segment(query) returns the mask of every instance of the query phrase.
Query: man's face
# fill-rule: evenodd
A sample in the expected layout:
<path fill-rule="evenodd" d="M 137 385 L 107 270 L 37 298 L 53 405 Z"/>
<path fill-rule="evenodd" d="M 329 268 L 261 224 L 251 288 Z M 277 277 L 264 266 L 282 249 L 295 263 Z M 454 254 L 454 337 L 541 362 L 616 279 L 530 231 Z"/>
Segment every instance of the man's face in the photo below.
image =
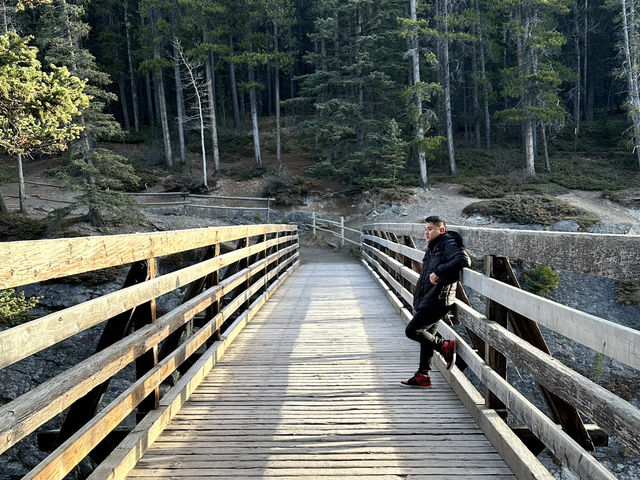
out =
<path fill-rule="evenodd" d="M 441 233 L 440 226 L 439 228 L 436 224 L 429 222 L 425 224 L 425 238 L 428 243 L 432 242 L 434 240 L 439 236 L 441 235 Z"/>

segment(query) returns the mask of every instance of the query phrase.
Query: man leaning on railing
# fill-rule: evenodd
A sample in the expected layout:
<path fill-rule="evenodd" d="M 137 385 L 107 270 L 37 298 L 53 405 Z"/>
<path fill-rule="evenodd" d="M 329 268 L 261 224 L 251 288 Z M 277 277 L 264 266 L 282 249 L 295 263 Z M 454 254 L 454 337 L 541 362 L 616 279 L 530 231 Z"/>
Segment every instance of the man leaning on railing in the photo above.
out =
<path fill-rule="evenodd" d="M 428 244 L 423 261 L 423 268 L 414 292 L 413 305 L 415 312 L 414 316 L 406 328 L 406 336 L 420 344 L 420 360 L 419 367 L 413 377 L 400 383 L 408 386 L 431 387 L 430 375 L 434 350 L 442 355 L 448 370 L 454 366 L 456 357 L 454 340 L 445 340 L 436 333 L 439 322 L 446 314 L 455 300 L 456 284 L 460 270 L 471 265 L 470 259 L 463 247 L 462 239 L 457 232 L 447 232 L 444 220 L 437 216 L 430 216 L 425 219 L 425 238 Z"/>

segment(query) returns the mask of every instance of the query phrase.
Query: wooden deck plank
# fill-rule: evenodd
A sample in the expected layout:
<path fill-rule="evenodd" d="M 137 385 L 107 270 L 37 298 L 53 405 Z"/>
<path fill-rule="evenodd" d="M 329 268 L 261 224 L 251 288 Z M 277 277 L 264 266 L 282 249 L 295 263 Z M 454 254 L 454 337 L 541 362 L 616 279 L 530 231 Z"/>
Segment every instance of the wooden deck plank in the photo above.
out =
<path fill-rule="evenodd" d="M 378 480 L 403 478 L 510 479 L 515 478 L 437 370 L 432 373 L 433 389 L 414 389 L 401 386 L 399 382 L 413 373 L 418 361 L 418 346 L 404 337 L 404 324 L 374 281 L 359 264 L 317 263 L 303 264 L 273 296 L 246 328 L 129 475 L 135 480 L 173 478 L 297 478 L 369 478 Z"/>

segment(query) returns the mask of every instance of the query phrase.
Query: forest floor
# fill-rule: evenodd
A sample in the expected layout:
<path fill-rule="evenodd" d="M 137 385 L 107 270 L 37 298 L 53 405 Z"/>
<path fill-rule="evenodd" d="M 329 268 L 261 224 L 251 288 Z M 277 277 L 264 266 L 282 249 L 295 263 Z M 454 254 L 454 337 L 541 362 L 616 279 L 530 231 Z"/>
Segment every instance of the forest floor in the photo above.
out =
<path fill-rule="evenodd" d="M 295 206 L 274 206 L 285 216 L 298 212 L 308 213 L 315 211 L 318 216 L 334 219 L 343 216 L 350 227 L 357 228 L 366 223 L 379 222 L 422 222 L 426 216 L 436 214 L 446 219 L 448 223 L 456 225 L 500 225 L 495 219 L 465 215 L 462 210 L 468 205 L 481 199 L 460 194 L 461 185 L 439 181 L 426 189 L 415 187 L 402 187 L 396 192 L 357 191 L 352 192 L 345 185 L 333 180 L 304 177 L 305 172 L 314 161 L 302 152 L 284 153 L 282 170 L 287 178 L 304 178 L 307 183 L 305 193 L 294 201 Z M 260 197 L 265 195 L 265 191 L 276 176 L 278 165 L 274 154 L 265 149 L 262 157 L 264 168 L 259 172 L 253 172 L 253 159 L 235 155 L 222 156 L 220 165 L 222 173 L 215 177 L 209 176 L 210 193 L 216 195 Z M 601 191 L 593 191 L 570 189 L 555 197 L 571 205 L 584 209 L 597 215 L 603 223 L 632 225 L 628 233 L 640 234 L 640 207 L 630 208 L 603 196 Z M 176 172 L 170 174 L 156 167 L 153 176 L 155 184 L 147 185 L 146 192 L 159 192 L 181 185 L 187 187 L 191 184 L 201 182 L 202 174 L 201 160 L 196 153 L 188 153 L 186 166 L 177 165 Z M 71 200 L 75 193 L 57 188 L 27 184 L 27 195 L 31 196 L 27 203 L 27 210 L 38 217 L 62 205 L 50 200 Z M 57 162 L 53 159 L 39 159 L 24 162 L 24 174 L 27 181 L 54 185 L 58 183 L 50 172 Z M 108 144 L 109 148 L 128 154 L 143 162 L 154 155 L 154 147 L 126 144 Z M 1 183 L 0 191 L 4 195 L 17 195 L 17 183 Z M 16 168 L 9 159 L 0 157 L 0 168 L 10 172 Z M 17 208 L 17 198 L 4 198 L 10 209 Z M 180 221 L 175 218 L 176 228 L 180 228 Z M 207 171 L 211 172 L 213 165 L 209 164 Z M 185 218 L 185 224 L 194 223 Z"/>

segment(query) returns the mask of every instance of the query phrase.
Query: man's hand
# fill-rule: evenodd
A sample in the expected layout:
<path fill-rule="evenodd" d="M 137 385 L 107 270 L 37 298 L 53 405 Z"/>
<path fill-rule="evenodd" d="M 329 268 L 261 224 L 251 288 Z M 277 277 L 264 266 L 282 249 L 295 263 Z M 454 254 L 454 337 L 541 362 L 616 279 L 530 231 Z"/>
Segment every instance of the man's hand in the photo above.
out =
<path fill-rule="evenodd" d="M 430 282 L 434 285 L 436 285 L 438 280 L 439 280 L 439 276 L 432 272 L 429 277 Z"/>

